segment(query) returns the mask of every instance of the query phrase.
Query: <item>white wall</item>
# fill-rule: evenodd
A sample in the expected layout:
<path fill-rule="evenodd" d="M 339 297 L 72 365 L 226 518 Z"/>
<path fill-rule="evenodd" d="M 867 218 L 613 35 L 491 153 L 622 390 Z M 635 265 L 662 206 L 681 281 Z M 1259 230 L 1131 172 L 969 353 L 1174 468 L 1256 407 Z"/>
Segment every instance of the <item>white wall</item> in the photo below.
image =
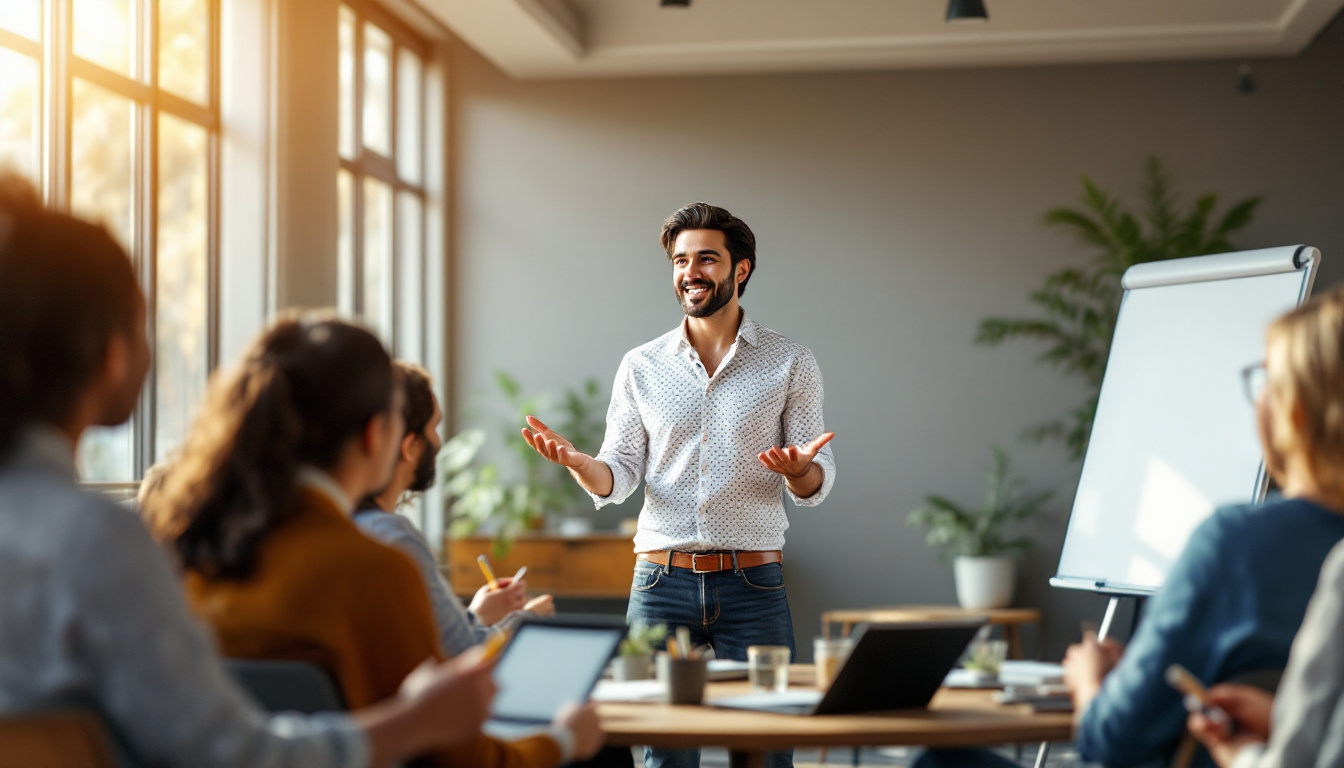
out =
<path fill-rule="evenodd" d="M 1069 240 L 1039 224 L 1045 209 L 1077 200 L 1081 174 L 1133 200 L 1147 153 L 1163 156 L 1185 194 L 1219 191 L 1227 201 L 1262 193 L 1267 201 L 1239 243 L 1247 248 L 1305 242 L 1323 248 L 1322 287 L 1344 275 L 1344 25 L 1338 20 L 1298 59 L 1255 62 L 1256 93 L 1237 93 L 1237 62 L 535 83 L 512 81 L 465 47 L 454 52 L 452 93 L 455 403 L 459 425 L 499 367 L 514 372 L 531 390 L 558 389 L 597 375 L 607 387 L 623 352 L 673 327 L 680 317 L 657 236 L 661 220 L 683 203 L 706 199 L 746 219 L 759 237 L 759 266 L 743 304 L 755 319 L 812 348 L 826 377 L 828 427 L 837 432 L 838 485 L 822 508 L 790 511 L 786 567 L 800 649 L 809 648 L 821 610 L 834 607 L 954 601 L 951 574 L 904 519 L 931 492 L 977 502 L 992 441 L 1012 448 L 1018 468 L 1038 485 L 1059 489 L 1054 517 L 1027 563 L 1018 602 L 1047 609 L 1044 653 L 1057 656 L 1084 618 L 1100 619 L 1101 599 L 1051 590 L 1044 582 L 1054 571 L 1076 471 L 1059 449 L 1017 443 L 1022 426 L 1066 411 L 1083 397 L 1082 389 L 1032 361 L 1037 349 L 1023 343 L 992 351 L 971 343 L 980 317 L 1026 310 L 1026 297 L 1047 272 L 1087 256 Z M 638 513 L 638 495 L 605 521 Z"/>

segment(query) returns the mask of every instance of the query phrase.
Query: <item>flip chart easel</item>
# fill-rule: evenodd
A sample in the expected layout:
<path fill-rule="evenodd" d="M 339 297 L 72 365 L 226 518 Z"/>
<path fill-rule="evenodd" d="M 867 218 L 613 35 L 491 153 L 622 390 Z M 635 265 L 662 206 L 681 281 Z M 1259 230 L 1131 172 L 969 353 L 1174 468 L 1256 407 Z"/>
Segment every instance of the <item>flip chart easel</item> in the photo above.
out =
<path fill-rule="evenodd" d="M 1099 633 L 1101 640 L 1109 635 L 1121 598 L 1149 596 L 1160 587 L 1196 526 L 1224 504 L 1263 500 L 1267 483 L 1251 405 L 1244 394 L 1240 371 L 1263 357 L 1264 330 L 1274 318 L 1300 305 L 1309 296 L 1321 255 L 1317 248 L 1301 245 L 1148 263 L 1129 268 L 1122 277 L 1123 294 L 1092 431 L 1053 587 L 1097 592 L 1110 597 Z M 1038 766 L 1048 749 L 1043 744 Z"/>

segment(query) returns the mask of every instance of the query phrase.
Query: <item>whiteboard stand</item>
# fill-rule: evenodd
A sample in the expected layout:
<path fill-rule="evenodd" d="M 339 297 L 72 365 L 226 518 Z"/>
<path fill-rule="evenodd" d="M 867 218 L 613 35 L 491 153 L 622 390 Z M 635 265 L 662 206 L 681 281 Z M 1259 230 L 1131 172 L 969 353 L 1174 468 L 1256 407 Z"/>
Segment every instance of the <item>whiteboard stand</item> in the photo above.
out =
<path fill-rule="evenodd" d="M 1119 596 L 1110 597 L 1106 611 L 1098 632 L 1098 642 L 1104 641 L 1109 635 L 1111 627 L 1114 617 L 1122 599 L 1125 599 Z"/>

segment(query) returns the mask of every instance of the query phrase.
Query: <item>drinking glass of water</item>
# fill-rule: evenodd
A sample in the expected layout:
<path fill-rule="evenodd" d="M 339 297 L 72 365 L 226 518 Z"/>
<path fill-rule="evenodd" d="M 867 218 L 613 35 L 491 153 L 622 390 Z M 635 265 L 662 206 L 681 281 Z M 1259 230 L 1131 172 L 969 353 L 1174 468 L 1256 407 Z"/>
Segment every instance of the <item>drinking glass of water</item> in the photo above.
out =
<path fill-rule="evenodd" d="M 748 646 L 748 669 L 750 685 L 753 691 L 773 691 L 782 692 L 788 688 L 788 668 L 791 656 L 790 649 L 786 646 L 762 646 Z"/>

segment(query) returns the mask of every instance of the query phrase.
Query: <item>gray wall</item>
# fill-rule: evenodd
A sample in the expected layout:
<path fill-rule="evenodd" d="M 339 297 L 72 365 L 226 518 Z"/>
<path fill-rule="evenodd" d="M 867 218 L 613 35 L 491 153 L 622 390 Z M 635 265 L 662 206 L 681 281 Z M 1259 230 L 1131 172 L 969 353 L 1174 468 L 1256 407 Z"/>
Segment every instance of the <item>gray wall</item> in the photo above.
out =
<path fill-rule="evenodd" d="M 671 328 L 681 319 L 656 233 L 663 218 L 686 201 L 709 200 L 746 219 L 758 235 L 760 263 L 743 304 L 755 319 L 812 348 L 826 377 L 828 426 L 837 432 L 838 483 L 823 507 L 790 511 L 787 572 L 800 649 L 808 649 L 825 608 L 954 601 L 952 574 L 904 519 L 932 491 L 970 502 L 978 500 L 991 442 L 1012 448 L 1017 466 L 1036 486 L 1058 489 L 1054 521 L 1040 530 L 1037 550 L 1025 558 L 1017 602 L 1047 610 L 1039 651 L 1057 659 L 1083 619 L 1100 619 L 1102 599 L 1049 589 L 1077 473 L 1059 448 L 1018 443 L 1024 425 L 1061 413 L 1082 399 L 1082 389 L 1034 362 L 1030 344 L 989 350 L 971 343 L 979 317 L 1021 311 L 1044 274 L 1087 255 L 1066 237 L 1039 224 L 1044 209 L 1077 200 L 1082 174 L 1133 200 L 1148 153 L 1164 157 L 1187 196 L 1215 190 L 1227 201 L 1262 193 L 1267 201 L 1239 244 L 1247 248 L 1307 242 L 1324 250 L 1323 287 L 1344 276 L 1344 27 L 1338 19 L 1302 57 L 1255 63 L 1256 92 L 1237 93 L 1237 62 L 563 82 L 514 82 L 466 48 L 455 52 L 453 76 L 455 375 L 458 424 L 490 389 L 493 370 L 510 369 L 532 390 L 558 389 L 597 375 L 606 387 L 623 352 Z M 602 521 L 638 513 L 639 495 Z"/>

